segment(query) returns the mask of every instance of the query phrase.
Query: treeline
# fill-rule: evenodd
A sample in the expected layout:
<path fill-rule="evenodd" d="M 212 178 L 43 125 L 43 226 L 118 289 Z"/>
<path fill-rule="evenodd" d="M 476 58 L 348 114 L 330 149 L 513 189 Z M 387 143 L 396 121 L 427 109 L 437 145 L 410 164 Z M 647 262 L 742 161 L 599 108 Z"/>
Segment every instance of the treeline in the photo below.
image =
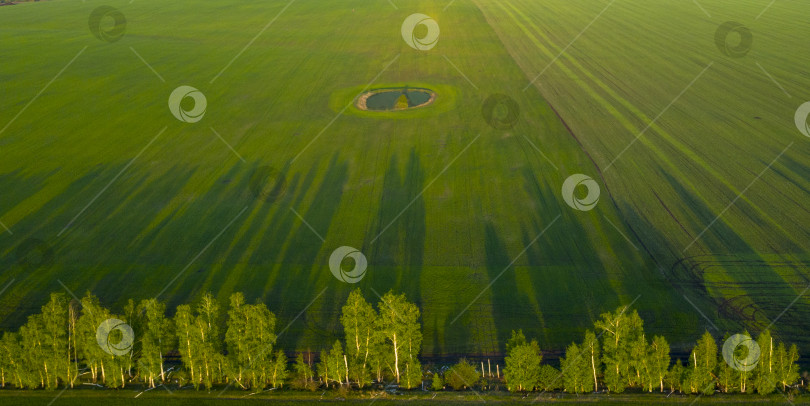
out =
<path fill-rule="evenodd" d="M 0 341 L 0 387 L 55 389 L 61 385 L 73 387 L 80 375 L 83 382 L 99 384 L 112 388 L 123 388 L 129 383 L 139 382 L 151 387 L 172 382 L 182 386 L 190 384 L 197 388 L 211 388 L 217 384 L 226 384 L 245 389 L 279 388 L 286 382 L 297 388 L 313 390 L 321 386 L 353 384 L 361 387 L 390 378 L 405 388 L 415 388 L 422 383 L 422 368 L 418 358 L 422 342 L 419 308 L 400 294 L 386 293 L 374 309 L 357 290 L 352 292 L 342 310 L 341 320 L 346 340 L 335 342 L 331 349 L 320 352 L 320 362 L 314 365 L 312 358 L 299 355 L 291 370 L 284 352 L 276 348 L 276 317 L 263 303 L 246 304 L 242 293 L 231 294 L 226 314 L 218 301 L 208 292 L 195 305 L 179 304 L 173 318 L 167 317 L 165 304 L 154 299 L 127 302 L 122 315 L 114 314 L 100 304 L 98 298 L 89 293 L 79 301 L 71 301 L 62 293 L 53 293 L 41 313 L 31 315 L 18 332 L 4 332 Z M 118 352 L 127 339 L 124 329 L 109 328 L 109 337 L 100 336 L 111 319 L 131 327 L 134 338 L 130 347 Z M 182 367 L 167 370 L 168 356 L 179 358 Z"/>
<path fill-rule="evenodd" d="M 652 391 L 712 394 L 716 391 L 769 394 L 778 388 L 784 391 L 799 380 L 798 364 L 799 355 L 795 344 L 788 347 L 773 338 L 769 331 L 762 331 L 756 340 L 760 353 L 748 355 L 748 347 L 739 345 L 728 354 L 731 364 L 726 360 L 713 336 L 707 331 L 698 341 L 685 364 L 679 359 L 672 363 L 669 344 L 663 336 L 654 336 L 650 341 L 643 331 L 643 322 L 636 312 L 628 313 L 621 307 L 613 313 L 603 313 L 595 324 L 595 331 L 586 331 L 582 342 L 569 345 L 560 363 L 560 371 L 548 365 L 541 365 L 542 357 L 538 343 L 534 341 L 528 342 L 521 331 L 513 332 L 507 346 L 506 366 L 504 373 L 506 385 L 510 391 L 549 391 L 562 389 L 570 393 L 585 393 L 603 390 L 620 394 L 628 388 L 635 388 L 648 392 Z M 749 364 L 739 365 L 732 360 L 747 360 Z M 744 336 L 751 338 L 747 331 Z M 724 342 L 730 338 L 726 335 Z"/>
<path fill-rule="evenodd" d="M 487 365 L 487 370 L 465 360 L 447 369 L 423 368 L 419 359 L 422 342 L 420 310 L 402 294 L 386 293 L 373 307 L 357 288 L 343 305 L 340 318 L 344 335 L 314 360 L 311 353 L 299 354 L 292 364 L 277 346 L 276 317 L 263 303 L 247 304 L 241 292 L 232 294 L 226 309 L 208 292 L 197 303 L 178 305 L 173 317 L 167 316 L 165 303 L 152 299 L 126 303 L 122 314 L 113 314 L 88 292 L 80 301 L 70 300 L 62 293 L 53 293 L 40 314 L 31 315 L 18 332 L 4 332 L 0 341 L 0 387 L 53 389 L 87 383 L 119 389 L 136 382 L 152 388 L 169 384 L 209 389 L 218 384 L 253 390 L 290 386 L 297 389 L 338 388 L 342 390 L 392 382 L 405 389 L 430 386 L 433 390 L 474 388 L 494 389 L 504 384 L 511 391 L 622 392 L 629 388 L 646 391 L 695 393 L 734 392 L 769 394 L 778 388 L 784 391 L 799 380 L 796 345 L 787 347 L 764 330 L 757 338 L 761 353 L 753 370 L 732 368 L 724 359 L 715 340 L 708 332 L 698 341 L 686 363 L 671 360 L 669 343 L 660 335 L 648 340 L 637 312 L 627 313 L 622 309 L 600 315 L 593 331 L 587 331 L 582 342 L 569 345 L 558 369 L 542 362 L 542 353 L 537 340 L 528 340 L 521 331 L 513 332 L 506 345 L 505 367 Z M 111 319 L 130 328 L 108 328 Z M 736 359 L 746 358 L 742 345 L 735 355 Z"/>

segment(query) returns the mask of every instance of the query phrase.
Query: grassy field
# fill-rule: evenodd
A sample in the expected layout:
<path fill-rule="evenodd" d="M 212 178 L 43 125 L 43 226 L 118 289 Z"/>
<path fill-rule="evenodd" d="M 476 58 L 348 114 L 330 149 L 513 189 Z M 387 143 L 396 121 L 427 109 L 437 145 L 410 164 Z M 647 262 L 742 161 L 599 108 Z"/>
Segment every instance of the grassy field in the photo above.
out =
<path fill-rule="evenodd" d="M 665 277 L 702 309 L 719 329 L 762 329 L 779 317 L 774 327 L 784 338 L 807 345 L 807 297 L 802 298 L 782 314 L 808 286 L 808 229 L 804 226 L 810 217 L 806 204 L 810 168 L 801 157 L 808 153 L 807 139 L 796 130 L 792 118 L 797 107 L 806 100 L 809 81 L 806 64 L 808 54 L 801 41 L 810 28 L 793 17 L 806 11 L 807 4 L 794 3 L 768 8 L 768 1 L 740 1 L 730 5 L 721 1 L 680 2 L 676 1 L 582 2 L 507 0 L 503 2 L 476 1 L 528 78 L 539 77 L 534 85 L 558 111 L 597 164 L 618 201 L 620 213 Z M 733 58 L 723 54 L 715 44 L 714 34 L 720 24 L 730 20 L 741 22 L 753 33 L 753 43 L 746 57 Z M 560 56 L 560 51 L 592 20 L 589 30 Z M 701 326 L 714 330 L 712 325 L 704 321 Z"/>
<path fill-rule="evenodd" d="M 806 140 L 792 126 L 793 113 L 808 84 L 804 43 L 810 28 L 799 18 L 810 6 L 797 2 L 778 3 L 756 21 L 751 21 L 768 1 L 744 1 L 732 6 L 716 1 L 701 1 L 711 18 L 691 1 L 617 1 L 580 37 L 576 36 L 609 2 L 459 0 L 450 5 L 424 1 L 364 2 L 199 2 L 138 0 L 109 2 L 127 17 L 126 34 L 116 43 L 101 42 L 88 31 L 88 16 L 99 4 L 62 1 L 23 4 L 0 9 L 1 84 L 0 135 L 0 219 L 11 231 L 0 236 L 0 284 L 10 286 L 0 297 L 0 328 L 15 328 L 54 291 L 92 292 L 115 310 L 131 299 L 159 296 L 173 305 L 192 301 L 208 289 L 224 301 L 233 290 L 265 302 L 289 328 L 280 341 L 286 350 L 323 348 L 339 336 L 338 310 L 353 287 L 334 278 L 326 265 L 332 251 L 343 244 L 359 248 L 368 258 L 369 270 L 359 285 L 370 301 L 389 289 L 402 291 L 422 306 L 426 355 L 498 353 L 511 329 L 521 328 L 548 350 L 562 350 L 602 313 L 632 302 L 646 322 L 647 333 L 666 334 L 676 351 L 687 349 L 708 325 L 682 295 L 697 303 L 721 329 L 763 325 L 762 318 L 744 319 L 738 306 L 773 319 L 807 284 L 808 212 L 804 203 L 810 190 Z M 430 107 L 391 113 L 360 112 L 351 103 L 363 89 L 405 86 L 431 88 L 439 95 Z M 716 26 L 729 19 L 745 20 L 755 32 L 755 46 L 746 58 L 728 59 L 713 45 Z M 416 51 L 403 42 L 398 28 L 406 16 L 418 12 L 432 16 L 442 28 L 439 43 L 430 51 Z M 603 195 L 594 211 L 571 210 L 559 195 L 564 179 L 578 172 L 597 179 Z M 194 124 L 177 121 L 166 107 L 170 92 L 182 84 L 204 92 L 208 104 L 204 119 Z M 511 130 L 494 129 L 481 117 L 483 100 L 496 93 L 509 95 L 520 107 L 519 121 Z M 277 199 L 256 199 L 251 191 L 251 176 L 265 165 L 286 184 Z M 20 265 L 19 247 L 34 237 L 53 250 L 53 263 L 41 267 Z M 801 299 L 775 328 L 797 342 L 808 303 Z M 751 187 L 747 187 L 791 141 L 795 142 Z M 723 216 L 693 244 L 689 243 L 722 211 Z M 613 165 L 609 165 L 643 129 L 645 133 Z M 664 109 L 703 70 L 701 76 L 670 108 Z M 791 97 L 774 84 L 760 67 L 774 75 Z M 725 312 L 711 310 L 730 299 Z"/>
<path fill-rule="evenodd" d="M 764 397 L 747 395 L 684 396 L 660 394 L 598 395 L 541 395 L 527 396 L 502 392 L 445 392 L 437 393 L 413 391 L 394 394 L 375 392 L 352 392 L 343 396 L 330 392 L 322 394 L 318 392 L 312 393 L 269 392 L 252 395 L 228 392 L 223 394 L 188 391 L 170 393 L 159 390 L 145 393 L 135 398 L 139 391 L 71 390 L 63 392 L 55 403 L 61 405 L 82 405 L 94 402 L 103 396 L 105 405 L 200 405 L 217 404 L 245 406 L 265 404 L 271 399 L 275 405 L 298 405 L 316 402 L 323 403 L 368 405 L 372 402 L 376 405 L 462 405 L 481 404 L 518 405 L 544 404 L 549 402 L 568 405 L 583 405 L 596 404 L 609 406 L 631 404 L 645 405 L 650 404 L 679 405 L 724 404 L 747 405 L 770 405 L 785 404 L 785 397 L 778 395 Z M 40 405 L 54 399 L 60 393 L 47 391 L 0 391 L 0 397 L 7 405 Z M 790 400 L 796 405 L 805 405 L 810 403 L 805 397 L 795 397 Z"/>

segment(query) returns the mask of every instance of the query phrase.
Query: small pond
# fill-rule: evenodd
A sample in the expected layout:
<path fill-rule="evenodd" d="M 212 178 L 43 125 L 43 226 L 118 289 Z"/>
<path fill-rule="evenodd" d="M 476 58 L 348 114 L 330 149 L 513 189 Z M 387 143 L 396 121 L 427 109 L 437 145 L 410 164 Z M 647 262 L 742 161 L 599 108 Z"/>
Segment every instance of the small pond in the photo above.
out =
<path fill-rule="evenodd" d="M 436 94 L 432 91 L 428 89 L 403 87 L 399 88 L 377 89 L 369 91 L 359 96 L 357 100 L 357 107 L 363 110 L 378 111 L 392 111 L 410 109 L 425 106 L 430 104 L 435 100 Z"/>

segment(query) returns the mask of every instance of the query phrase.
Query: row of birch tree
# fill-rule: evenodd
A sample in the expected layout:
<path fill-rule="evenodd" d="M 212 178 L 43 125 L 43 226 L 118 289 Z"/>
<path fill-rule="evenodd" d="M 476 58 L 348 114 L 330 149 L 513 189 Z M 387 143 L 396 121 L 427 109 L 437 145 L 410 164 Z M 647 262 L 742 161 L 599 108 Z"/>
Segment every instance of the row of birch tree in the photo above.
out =
<path fill-rule="evenodd" d="M 541 365 L 542 354 L 537 341 L 528 342 L 521 331 L 513 332 L 507 346 L 506 366 L 503 375 L 510 391 L 547 391 L 560 389 L 572 393 L 585 393 L 602 391 L 620 393 L 629 388 L 635 388 L 648 392 L 652 391 L 712 394 L 716 391 L 769 394 L 776 390 L 785 391 L 799 380 L 798 351 L 795 344 L 788 347 L 773 337 L 769 331 L 762 331 L 755 340 L 760 355 L 748 354 L 749 347 L 740 345 L 733 349 L 733 354 L 722 354 L 722 344 L 729 338 L 728 333 L 721 342 L 719 351 L 717 339 L 707 331 L 697 342 L 685 364 L 679 359 L 672 363 L 669 344 L 663 336 L 655 336 L 649 339 L 644 332 L 642 320 L 636 311 L 626 312 L 626 308 L 619 308 L 615 312 L 602 314 L 592 330 L 585 331 L 583 342 L 568 345 L 557 374 L 547 372 L 551 366 Z M 748 364 L 738 362 L 747 359 Z M 746 331 L 743 336 L 751 338 Z"/>
<path fill-rule="evenodd" d="M 433 390 L 473 388 L 487 375 L 465 360 L 442 373 L 425 371 L 420 362 L 422 335 L 420 308 L 401 294 L 387 292 L 372 306 L 358 288 L 350 294 L 340 313 L 343 336 L 315 356 L 310 352 L 298 354 L 292 365 L 277 344 L 276 317 L 262 302 L 248 304 L 241 292 L 232 294 L 226 309 L 208 292 L 195 303 L 178 305 L 172 318 L 168 316 L 166 304 L 155 299 L 127 302 L 121 314 L 114 314 L 89 292 L 80 300 L 71 300 L 63 293 L 53 293 L 39 313 L 31 315 L 17 332 L 4 332 L 0 341 L 0 387 L 57 389 L 84 383 L 123 389 L 127 384 L 138 383 L 152 388 L 169 383 L 207 389 L 220 385 L 248 390 L 283 387 L 285 383 L 300 389 L 366 387 L 374 383 L 395 383 L 406 389 L 420 387 L 425 377 L 431 378 Z M 558 368 L 542 363 L 543 358 L 539 342 L 527 339 L 521 331 L 514 331 L 506 344 L 505 368 L 496 383 L 504 383 L 510 391 L 542 391 L 563 390 L 570 393 L 608 392 L 621 393 L 627 389 L 710 394 L 716 391 L 766 394 L 786 390 L 799 380 L 797 346 L 787 346 L 763 330 L 755 340 L 761 352 L 753 369 L 732 367 L 718 348 L 718 340 L 707 332 L 699 339 L 685 363 L 671 360 L 669 343 L 663 336 L 646 337 L 638 312 L 621 308 L 601 315 L 581 341 L 568 346 Z M 99 326 L 112 319 L 128 325 L 133 333 L 129 344 L 122 329 L 112 329 L 108 337 L 99 338 Z M 121 352 L 111 351 L 103 345 L 109 341 L 117 349 L 124 343 L 132 345 Z M 745 359 L 744 347 L 735 348 L 734 359 Z"/>
<path fill-rule="evenodd" d="M 305 359 L 300 353 L 291 371 L 285 352 L 277 348 L 276 317 L 263 303 L 247 304 L 242 293 L 232 293 L 226 310 L 211 293 L 206 293 L 194 304 L 178 305 L 173 318 L 167 315 L 166 304 L 155 299 L 128 301 L 122 314 L 115 314 L 101 305 L 98 298 L 89 293 L 80 300 L 70 300 L 64 293 L 53 293 L 41 312 L 30 316 L 17 332 L 4 332 L 0 341 L 0 387 L 55 389 L 60 386 L 72 387 L 79 382 L 118 388 L 137 382 L 152 387 L 172 383 L 209 389 L 220 383 L 244 389 L 278 388 L 289 381 L 296 387 L 309 388 L 353 383 L 361 387 L 389 379 L 408 389 L 421 385 L 422 369 L 419 359 L 422 342 L 420 310 L 402 294 L 388 293 L 381 297 L 375 309 L 356 289 L 341 310 L 344 341 L 339 340 L 330 348 L 320 352 L 320 362 L 314 363 L 311 354 Z M 100 342 L 99 327 L 109 320 L 118 320 L 130 327 L 133 334 L 132 346 L 119 354 L 106 347 L 108 340 L 114 347 L 127 341 L 123 330 L 114 329 Z"/>

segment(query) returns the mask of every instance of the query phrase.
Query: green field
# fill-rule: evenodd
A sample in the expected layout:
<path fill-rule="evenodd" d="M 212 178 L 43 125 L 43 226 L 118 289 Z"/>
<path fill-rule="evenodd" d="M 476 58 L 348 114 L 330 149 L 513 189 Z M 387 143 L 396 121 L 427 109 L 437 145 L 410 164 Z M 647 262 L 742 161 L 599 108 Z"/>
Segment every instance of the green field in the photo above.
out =
<path fill-rule="evenodd" d="M 585 405 L 596 404 L 609 406 L 630 404 L 647 405 L 653 404 L 676 405 L 708 404 L 763 405 L 774 405 L 785 404 L 785 398 L 781 396 L 720 395 L 703 397 L 678 395 L 671 396 L 642 394 L 620 395 L 568 395 L 559 394 L 531 395 L 479 392 L 451 392 L 431 393 L 407 392 L 394 394 L 382 392 L 352 392 L 344 397 L 334 393 L 310 393 L 268 392 L 251 395 L 227 392 L 217 397 L 215 393 L 208 394 L 195 391 L 149 392 L 139 395 L 139 390 L 114 391 L 70 390 L 61 394 L 48 391 L 3 391 L 4 405 L 39 405 L 49 402 L 59 395 L 54 403 L 62 405 L 84 405 L 98 400 L 103 397 L 105 405 L 199 405 L 220 404 L 240 406 L 262 405 L 271 400 L 277 405 L 296 405 L 327 402 L 331 404 L 380 405 L 472 405 L 476 404 L 525 405 L 551 403 L 569 405 Z M 790 399 L 794 405 L 810 404 L 803 395 Z"/>
<path fill-rule="evenodd" d="M 173 308 L 211 290 L 223 303 L 234 290 L 266 303 L 288 329 L 280 339 L 285 350 L 321 349 L 341 336 L 338 308 L 356 285 L 372 301 L 390 289 L 401 291 L 422 307 L 425 356 L 500 354 L 510 330 L 521 328 L 545 350 L 560 351 L 604 312 L 632 303 L 645 321 L 648 334 L 666 334 L 676 352 L 687 350 L 710 325 L 684 295 L 718 327 L 715 335 L 745 327 L 756 332 L 778 316 L 776 334 L 810 352 L 806 331 L 810 301 L 804 296 L 783 313 L 808 284 L 810 168 L 805 161 L 810 148 L 793 123 L 794 110 L 808 98 L 808 26 L 802 18 L 810 4 L 778 1 L 757 19 L 769 0 L 719 1 L 607 0 L 457 0 L 451 4 L 422 1 L 265 2 L 111 1 L 126 17 L 126 32 L 118 42 L 101 42 L 88 31 L 88 16 L 100 3 L 64 1 L 19 4 L 0 9 L 0 162 L 0 221 L 11 230 L 0 236 L 1 329 L 16 328 L 55 291 L 92 292 L 115 311 L 128 300 L 160 296 Z M 402 87 L 430 88 L 438 94 L 435 104 L 418 109 L 383 113 L 356 110 L 352 100 L 365 89 Z M 436 48 L 419 52 L 402 41 L 399 24 L 411 13 L 427 13 L 442 27 Z M 331 252 L 343 245 L 359 248 L 368 259 L 369 271 L 358 285 L 339 282 L 327 268 Z M 559 195 L 564 179 L 579 172 L 597 180 L 602 192 L 597 208 L 588 212 L 571 209 Z M 195 124 L 177 121 L 166 106 L 169 94 L 181 84 L 198 88 L 208 100 L 204 118 Z M 727 58 L 714 44 L 715 29 L 729 19 L 746 24 L 755 35 L 752 50 L 743 58 Z M 482 104 L 492 94 L 506 94 L 520 105 L 519 120 L 512 129 L 493 129 L 482 116 Z M 42 240 L 53 252 L 52 264 L 26 266 L 18 248 L 31 238 Z M 255 198 L 250 182 L 265 166 L 284 187 L 273 199 Z"/>

